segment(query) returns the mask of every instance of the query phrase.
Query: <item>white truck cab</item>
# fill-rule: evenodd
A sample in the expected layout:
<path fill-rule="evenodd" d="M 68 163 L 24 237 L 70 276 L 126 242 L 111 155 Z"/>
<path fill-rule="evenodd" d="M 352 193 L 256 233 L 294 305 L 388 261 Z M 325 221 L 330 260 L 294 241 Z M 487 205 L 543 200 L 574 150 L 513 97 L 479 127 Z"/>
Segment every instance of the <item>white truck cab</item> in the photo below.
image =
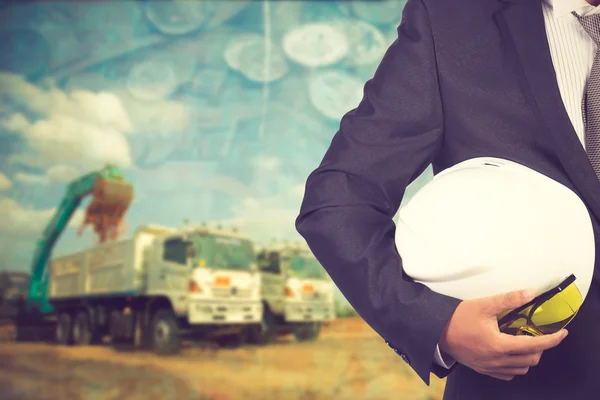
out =
<path fill-rule="evenodd" d="M 334 299 L 334 283 L 306 245 L 283 243 L 264 247 L 257 255 L 257 260 L 261 276 L 264 308 L 262 325 L 260 331 L 252 331 L 251 340 L 258 343 L 267 343 L 273 340 L 277 334 L 293 333 L 298 341 L 315 340 L 320 332 L 322 322 L 329 321 L 335 319 Z"/>
<path fill-rule="evenodd" d="M 257 267 L 253 243 L 247 238 L 237 233 L 200 227 L 186 229 L 187 238 L 191 243 L 195 253 L 192 260 L 193 268 L 189 284 L 189 294 L 188 317 L 190 324 L 239 324 L 243 325 L 260 323 L 263 310 L 260 291 L 261 281 Z"/>
<path fill-rule="evenodd" d="M 185 283 L 185 305 L 178 303 L 183 309 L 175 310 L 181 315 L 185 315 L 185 324 L 196 337 L 218 337 L 221 341 L 231 339 L 237 344 L 244 341 L 249 327 L 253 325 L 259 326 L 262 320 L 263 305 L 260 291 L 261 281 L 257 266 L 253 243 L 250 239 L 236 232 L 202 226 L 188 226 L 180 229 L 163 228 L 168 232 L 181 234 L 190 246 L 191 252 L 187 261 L 190 266 Z"/>

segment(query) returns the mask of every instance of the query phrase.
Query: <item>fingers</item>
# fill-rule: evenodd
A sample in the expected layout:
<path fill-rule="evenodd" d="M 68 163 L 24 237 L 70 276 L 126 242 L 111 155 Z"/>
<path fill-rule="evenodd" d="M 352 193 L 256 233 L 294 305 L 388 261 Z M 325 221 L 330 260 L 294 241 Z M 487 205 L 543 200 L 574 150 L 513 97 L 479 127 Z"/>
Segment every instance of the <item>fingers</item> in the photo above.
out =
<path fill-rule="evenodd" d="M 541 360 L 542 352 L 536 352 L 538 353 L 511 355 L 505 355 L 487 364 L 485 368 L 477 371 L 481 373 L 501 380 L 508 381 L 512 380 L 516 376 L 520 376 L 525 375 L 529 372 L 530 368 L 537 366 Z"/>
<path fill-rule="evenodd" d="M 496 374 L 490 373 L 492 374 L 485 374 L 494 378 L 506 381 L 511 381 L 513 378 L 514 380 L 514 375 L 510 375 Z"/>
<path fill-rule="evenodd" d="M 538 365 L 541 359 L 542 353 L 536 353 L 524 355 L 512 355 L 507 357 L 503 366 L 504 367 L 509 369 L 514 368 L 527 368 L 532 367 Z"/>
<path fill-rule="evenodd" d="M 479 372 L 492 377 L 503 380 L 508 381 L 512 380 L 516 376 L 521 376 L 526 375 L 529 371 L 531 367 L 521 367 L 517 368 L 509 367 L 504 368 L 496 368 L 491 370 L 487 370 L 477 371 Z"/>
<path fill-rule="evenodd" d="M 526 375 L 529 369 L 538 365 L 541 358 L 541 353 L 537 354 L 519 356 L 509 356 L 486 364 L 482 368 L 483 373 L 489 374 L 516 375 Z"/>
<path fill-rule="evenodd" d="M 503 371 L 479 369 L 475 371 L 481 374 L 485 375 L 498 379 L 506 381 L 509 381 L 513 379 L 517 374 L 512 373 L 508 373 Z"/>
<path fill-rule="evenodd" d="M 551 348 L 555 347 L 562 342 L 569 332 L 564 329 L 553 334 L 535 337 L 527 336 L 516 336 L 501 334 L 501 343 L 499 347 L 500 353 L 515 355 L 529 354 L 536 353 L 540 353 Z"/>
<path fill-rule="evenodd" d="M 525 304 L 532 300 L 535 296 L 535 291 L 530 289 L 522 291 L 515 291 L 501 294 L 481 299 L 483 303 L 485 311 L 491 316 L 496 316 L 506 311 L 512 310 Z"/>
<path fill-rule="evenodd" d="M 488 362 L 485 366 L 488 370 L 504 369 L 525 368 L 533 367 L 538 365 L 541 359 L 542 353 L 531 353 L 533 354 L 519 355 L 507 355 Z"/>
<path fill-rule="evenodd" d="M 503 375 L 515 376 L 518 375 L 526 375 L 529 371 L 530 367 L 524 367 L 520 368 L 502 368 L 495 371 L 493 372 Z"/>

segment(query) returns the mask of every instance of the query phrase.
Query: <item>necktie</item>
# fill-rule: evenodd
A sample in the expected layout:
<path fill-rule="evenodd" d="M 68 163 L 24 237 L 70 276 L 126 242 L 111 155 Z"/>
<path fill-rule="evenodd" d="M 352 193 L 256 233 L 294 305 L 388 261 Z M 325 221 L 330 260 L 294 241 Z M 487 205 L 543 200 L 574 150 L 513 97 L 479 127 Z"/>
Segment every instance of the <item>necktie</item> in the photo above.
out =
<path fill-rule="evenodd" d="M 584 29 L 594 41 L 598 47 L 586 87 L 582 102 L 582 106 L 585 129 L 585 141 L 588 157 L 598 177 L 600 178 L 600 13 L 584 16 L 580 16 L 574 12 L 572 13 L 579 21 Z"/>

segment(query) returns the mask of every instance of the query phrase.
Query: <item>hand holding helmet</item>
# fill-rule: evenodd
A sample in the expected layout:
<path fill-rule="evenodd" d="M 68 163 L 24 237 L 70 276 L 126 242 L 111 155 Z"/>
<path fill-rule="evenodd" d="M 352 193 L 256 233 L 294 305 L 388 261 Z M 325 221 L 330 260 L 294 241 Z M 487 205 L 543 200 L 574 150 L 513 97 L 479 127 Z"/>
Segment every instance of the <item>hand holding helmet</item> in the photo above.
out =
<path fill-rule="evenodd" d="M 538 364 L 542 351 L 558 345 L 564 337 L 561 330 L 574 318 L 590 287 L 595 261 L 595 247 L 592 223 L 586 206 L 572 190 L 542 174 L 512 161 L 493 158 L 475 158 L 460 163 L 437 174 L 433 180 L 420 189 L 408 203 L 400 209 L 396 232 L 396 244 L 403 263 L 404 272 L 415 281 L 426 285 L 433 291 L 463 300 L 448 323 L 439 343 L 441 350 L 457 361 L 479 372 L 502 379 L 508 379 L 527 372 L 529 367 Z M 542 296 L 528 299 L 522 291 L 530 288 Z"/>
<path fill-rule="evenodd" d="M 504 380 L 511 380 L 517 375 L 524 375 L 528 372 L 530 367 L 535 366 L 539 363 L 543 351 L 556 346 L 566 337 L 567 331 L 563 329 L 555 333 L 536 337 L 524 336 L 515 336 L 501 333 L 498 327 L 497 316 L 504 312 L 514 309 L 532 300 L 535 295 L 533 290 L 529 296 L 522 291 L 515 291 L 489 297 L 467 300 L 461 302 L 446 327 L 439 343 L 440 349 L 459 363 L 463 364 L 480 373 Z"/>

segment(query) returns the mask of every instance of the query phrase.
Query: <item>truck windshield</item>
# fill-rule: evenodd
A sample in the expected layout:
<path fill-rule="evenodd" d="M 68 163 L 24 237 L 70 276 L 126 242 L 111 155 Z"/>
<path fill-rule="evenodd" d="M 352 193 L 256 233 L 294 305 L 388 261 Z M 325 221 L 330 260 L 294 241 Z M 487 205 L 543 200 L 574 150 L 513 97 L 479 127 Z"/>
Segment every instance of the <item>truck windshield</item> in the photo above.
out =
<path fill-rule="evenodd" d="M 194 257 L 194 265 L 203 265 L 209 268 L 236 270 L 248 270 L 255 261 L 255 257 L 253 247 L 250 240 L 232 237 L 212 235 L 208 234 L 194 234 L 191 239 L 196 253 Z"/>
<path fill-rule="evenodd" d="M 307 279 L 325 279 L 327 275 L 324 269 L 314 256 L 311 254 L 295 254 L 291 256 L 290 262 L 291 268 L 295 277 Z"/>

